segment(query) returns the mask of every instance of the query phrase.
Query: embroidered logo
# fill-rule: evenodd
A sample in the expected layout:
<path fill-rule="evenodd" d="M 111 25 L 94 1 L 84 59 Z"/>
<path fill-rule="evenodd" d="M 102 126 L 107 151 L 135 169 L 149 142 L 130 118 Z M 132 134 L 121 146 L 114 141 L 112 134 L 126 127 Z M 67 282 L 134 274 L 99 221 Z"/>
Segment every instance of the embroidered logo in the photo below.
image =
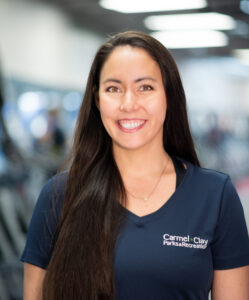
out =
<path fill-rule="evenodd" d="M 208 240 L 196 236 L 194 237 L 189 236 L 191 235 L 181 236 L 175 235 L 171 235 L 167 233 L 166 232 L 163 236 L 163 245 L 166 246 L 173 246 L 191 248 L 205 249 L 207 248 Z"/>

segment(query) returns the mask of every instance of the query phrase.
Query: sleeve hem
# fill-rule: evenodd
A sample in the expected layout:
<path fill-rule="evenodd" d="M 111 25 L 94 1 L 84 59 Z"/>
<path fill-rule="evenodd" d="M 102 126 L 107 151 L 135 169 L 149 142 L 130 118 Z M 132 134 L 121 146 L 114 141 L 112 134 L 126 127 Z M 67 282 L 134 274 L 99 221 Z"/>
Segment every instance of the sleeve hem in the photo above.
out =
<path fill-rule="evenodd" d="M 214 264 L 214 269 L 217 270 L 222 270 L 236 268 L 245 266 L 249 265 L 249 254 L 242 256 L 231 259 L 222 259 L 216 260 L 216 262 Z"/>
<path fill-rule="evenodd" d="M 46 269 L 47 265 L 48 265 L 49 261 L 48 259 L 35 252 L 28 250 L 30 251 L 25 251 L 22 255 L 20 259 L 21 262 L 26 262 L 35 265 L 44 269 Z"/>
<path fill-rule="evenodd" d="M 25 258 L 20 260 L 24 263 L 28 263 L 34 265 L 43 269 L 46 270 L 46 266 L 42 264 L 31 259 Z"/>

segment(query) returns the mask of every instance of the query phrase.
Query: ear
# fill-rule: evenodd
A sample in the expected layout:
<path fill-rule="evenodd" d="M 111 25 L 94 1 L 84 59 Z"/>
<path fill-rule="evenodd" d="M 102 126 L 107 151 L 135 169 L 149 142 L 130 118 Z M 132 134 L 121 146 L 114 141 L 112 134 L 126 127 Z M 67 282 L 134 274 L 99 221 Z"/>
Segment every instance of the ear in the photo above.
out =
<path fill-rule="evenodd" d="M 93 94 L 96 107 L 99 109 L 99 96 L 98 91 L 96 86 L 94 86 L 93 89 Z"/>

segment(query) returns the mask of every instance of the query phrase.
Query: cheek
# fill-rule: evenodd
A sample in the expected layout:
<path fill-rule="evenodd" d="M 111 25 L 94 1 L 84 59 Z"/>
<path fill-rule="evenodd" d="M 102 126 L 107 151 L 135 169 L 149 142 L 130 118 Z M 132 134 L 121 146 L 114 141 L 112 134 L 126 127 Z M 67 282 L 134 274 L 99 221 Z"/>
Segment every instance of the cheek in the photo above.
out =
<path fill-rule="evenodd" d="M 99 100 L 99 106 L 101 118 L 103 123 L 105 127 L 107 127 L 109 123 L 115 121 L 116 111 L 116 106 L 113 102 L 106 98 L 102 97 L 100 97 Z"/>
<path fill-rule="evenodd" d="M 166 98 L 162 96 L 157 98 L 157 101 L 152 102 L 148 108 L 149 113 L 153 116 L 154 116 L 156 124 L 157 123 L 163 123 L 165 119 L 166 115 L 166 111 L 167 107 Z"/>

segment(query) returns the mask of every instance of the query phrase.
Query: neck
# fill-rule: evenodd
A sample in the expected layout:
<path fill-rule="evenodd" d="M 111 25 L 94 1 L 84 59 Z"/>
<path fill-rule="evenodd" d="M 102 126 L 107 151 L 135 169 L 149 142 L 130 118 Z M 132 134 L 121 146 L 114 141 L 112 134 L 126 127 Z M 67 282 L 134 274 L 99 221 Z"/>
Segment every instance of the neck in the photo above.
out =
<path fill-rule="evenodd" d="M 114 157 L 122 176 L 128 176 L 130 175 L 141 176 L 145 174 L 151 174 L 161 172 L 162 169 L 167 161 L 169 157 L 165 150 L 163 146 L 159 148 L 154 149 L 154 147 L 150 147 L 145 150 L 144 148 L 132 150 L 122 148 L 114 145 L 113 149 Z"/>

